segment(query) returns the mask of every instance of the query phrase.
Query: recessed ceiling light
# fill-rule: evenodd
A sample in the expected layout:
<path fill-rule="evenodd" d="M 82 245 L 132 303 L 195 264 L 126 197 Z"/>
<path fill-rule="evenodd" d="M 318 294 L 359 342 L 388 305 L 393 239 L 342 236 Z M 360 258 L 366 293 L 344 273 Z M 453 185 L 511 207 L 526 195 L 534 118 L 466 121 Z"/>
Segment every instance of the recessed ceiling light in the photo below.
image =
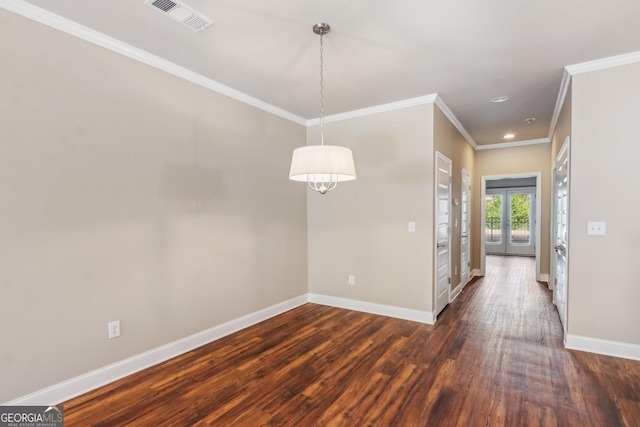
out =
<path fill-rule="evenodd" d="M 515 137 L 515 134 L 511 133 L 508 133 L 504 135 L 505 140 L 506 139 L 510 139 Z"/>
<path fill-rule="evenodd" d="M 536 118 L 534 117 L 528 117 L 530 118 L 526 118 L 525 121 L 526 123 L 531 124 L 536 121 Z"/>
<path fill-rule="evenodd" d="M 509 98 L 506 96 L 499 96 L 491 99 L 491 102 L 496 103 L 501 103 L 507 101 Z"/>

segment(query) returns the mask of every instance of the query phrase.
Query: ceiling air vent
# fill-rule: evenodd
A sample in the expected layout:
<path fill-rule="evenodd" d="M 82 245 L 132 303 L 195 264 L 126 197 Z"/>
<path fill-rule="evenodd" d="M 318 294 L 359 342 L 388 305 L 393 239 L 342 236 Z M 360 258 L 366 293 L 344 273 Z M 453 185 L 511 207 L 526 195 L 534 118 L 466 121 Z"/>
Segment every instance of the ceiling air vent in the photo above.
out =
<path fill-rule="evenodd" d="M 146 0 L 145 4 L 153 8 L 174 20 L 188 27 L 197 32 L 202 31 L 213 23 L 212 20 L 198 13 L 189 7 L 179 1 L 165 0 Z"/>

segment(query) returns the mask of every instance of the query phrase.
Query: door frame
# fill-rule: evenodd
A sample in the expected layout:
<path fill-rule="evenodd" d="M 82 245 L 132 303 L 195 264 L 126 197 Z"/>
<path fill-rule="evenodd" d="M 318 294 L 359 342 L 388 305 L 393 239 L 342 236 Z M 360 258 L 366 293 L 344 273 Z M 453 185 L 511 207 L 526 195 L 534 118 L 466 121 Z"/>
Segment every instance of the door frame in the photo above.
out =
<path fill-rule="evenodd" d="M 556 230 L 557 214 L 556 209 L 557 199 L 557 175 L 556 177 L 557 169 L 557 159 L 554 159 L 552 169 L 552 190 L 551 199 L 550 232 L 549 269 L 549 276 L 548 287 L 552 292 L 552 301 L 555 306 L 555 280 L 556 256 L 554 248 L 556 240 Z"/>
<path fill-rule="evenodd" d="M 546 281 L 540 272 L 541 224 L 541 208 L 542 202 L 541 198 L 542 190 L 542 172 L 532 172 L 530 173 L 525 173 L 481 176 L 481 181 L 480 208 L 481 206 L 480 229 L 480 275 L 483 276 L 486 274 L 486 264 L 485 235 L 486 210 L 485 206 L 486 192 L 486 182 L 489 180 L 505 179 L 522 178 L 529 178 L 536 177 L 536 183 L 535 224 L 535 250 L 536 272 L 536 280 L 541 281 Z"/>
<path fill-rule="evenodd" d="M 535 254 L 513 253 L 515 247 L 519 246 L 511 241 L 511 226 L 512 221 L 511 217 L 512 193 L 521 194 L 531 194 L 530 217 L 529 229 L 531 234 L 529 244 L 525 245 L 529 251 L 535 248 L 535 238 L 536 226 L 535 211 L 537 202 L 534 187 L 511 187 L 507 188 L 492 188 L 486 190 L 486 195 L 499 194 L 503 197 L 501 217 L 501 244 L 488 244 L 484 241 L 485 247 L 485 251 L 487 251 L 487 246 L 502 247 L 503 251 L 491 251 L 491 254 L 506 255 L 512 255 L 531 256 Z"/>
<path fill-rule="evenodd" d="M 472 204 L 472 177 L 469 171 L 463 168 L 461 171 L 461 186 L 460 217 L 460 283 L 458 286 L 459 289 L 454 293 L 454 299 L 464 287 L 470 281 L 473 276 L 471 266 L 472 236 L 472 222 L 471 218 Z M 468 178 L 469 186 L 467 197 L 467 206 L 468 210 L 467 215 L 469 219 L 466 238 L 462 233 L 463 227 L 463 214 L 462 210 L 463 206 L 463 196 L 464 192 L 465 178 Z M 463 242 L 465 238 L 467 239 L 468 249 L 468 264 L 466 270 L 468 276 L 465 281 L 462 273 L 464 269 L 463 264 L 464 261 L 463 256 Z"/>
<path fill-rule="evenodd" d="M 448 263 L 448 272 L 449 282 L 447 286 L 447 303 L 444 307 L 451 302 L 452 289 L 451 276 L 451 262 L 452 258 L 451 253 L 451 243 L 452 229 L 451 225 L 452 221 L 452 193 L 453 171 L 453 161 L 437 150 L 434 160 L 434 188 L 433 225 L 434 231 L 433 240 L 433 272 L 432 311 L 434 315 L 434 322 L 439 314 L 437 311 L 438 285 L 438 250 L 437 250 L 438 236 L 438 158 L 448 164 L 449 172 L 448 192 L 449 210 L 447 231 L 448 237 L 447 241 Z"/>
<path fill-rule="evenodd" d="M 571 177 L 570 173 L 571 169 L 571 137 L 567 136 L 556 157 L 553 162 L 552 175 L 553 186 L 551 211 L 552 209 L 552 221 L 550 229 L 550 265 L 549 286 L 552 291 L 552 297 L 554 305 L 558 307 L 556 303 L 556 281 L 557 255 L 554 249 L 557 241 L 557 169 L 558 161 L 566 151 L 567 163 L 567 191 L 570 192 Z M 570 231 L 570 217 L 568 210 L 566 219 L 567 235 L 567 239 L 565 251 L 565 267 L 566 269 L 565 274 L 564 303 L 564 313 L 559 313 L 559 316 L 565 321 L 561 322 L 563 329 L 563 339 L 566 345 L 566 340 L 568 329 L 568 308 L 569 274 L 569 244 L 568 240 Z M 568 203 L 567 209 L 570 209 L 570 193 L 568 193 Z"/>

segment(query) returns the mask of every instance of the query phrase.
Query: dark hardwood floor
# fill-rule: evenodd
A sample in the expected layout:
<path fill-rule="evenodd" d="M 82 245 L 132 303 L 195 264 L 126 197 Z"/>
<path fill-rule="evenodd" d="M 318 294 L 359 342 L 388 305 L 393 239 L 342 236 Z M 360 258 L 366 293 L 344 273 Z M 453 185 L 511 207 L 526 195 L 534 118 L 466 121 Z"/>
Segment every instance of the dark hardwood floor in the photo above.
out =
<path fill-rule="evenodd" d="M 66 426 L 110 425 L 253 426 L 512 426 L 640 426 L 640 362 L 564 350 L 559 320 L 546 285 L 535 281 L 533 258 L 489 256 L 487 276 L 469 283 L 462 294 L 442 312 L 435 326 L 317 305 L 308 304 L 64 403 Z"/>

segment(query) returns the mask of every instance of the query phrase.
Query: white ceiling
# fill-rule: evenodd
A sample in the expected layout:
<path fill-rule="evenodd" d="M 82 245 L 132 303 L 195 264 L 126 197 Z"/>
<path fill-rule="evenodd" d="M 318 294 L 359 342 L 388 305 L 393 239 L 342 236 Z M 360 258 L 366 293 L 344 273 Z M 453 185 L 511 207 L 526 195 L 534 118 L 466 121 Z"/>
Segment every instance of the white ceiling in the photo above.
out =
<path fill-rule="evenodd" d="M 325 38 L 325 114 L 330 115 L 437 93 L 476 142 L 480 145 L 547 138 L 565 66 L 640 50 L 640 0 L 492 0 L 488 1 L 468 0 L 437 1 L 427 0 L 184 0 L 186 4 L 215 22 L 200 34 L 178 24 L 144 4 L 144 0 L 112 0 L 105 2 L 82 0 L 28 0 L 32 4 L 158 56 L 253 97 L 307 119 L 319 117 L 319 37 L 312 32 L 313 23 L 328 22 L 333 29 Z M 502 95 L 509 96 L 509 102 L 494 105 L 489 99 Z M 508 131 L 517 135 L 508 142 L 502 137 Z M 535 124 L 524 123 L 526 117 L 537 117 Z"/>

